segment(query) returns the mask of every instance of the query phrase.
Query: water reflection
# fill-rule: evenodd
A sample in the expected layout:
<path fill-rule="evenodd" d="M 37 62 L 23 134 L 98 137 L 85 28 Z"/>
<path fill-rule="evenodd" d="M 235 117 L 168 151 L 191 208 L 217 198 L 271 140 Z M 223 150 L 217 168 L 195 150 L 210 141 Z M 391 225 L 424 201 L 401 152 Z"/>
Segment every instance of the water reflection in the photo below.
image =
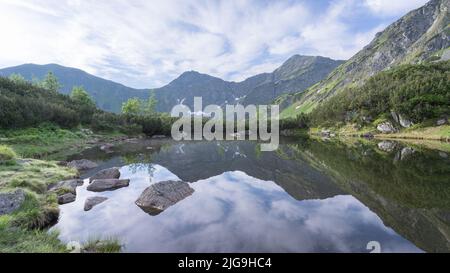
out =
<path fill-rule="evenodd" d="M 367 252 L 366 246 L 369 241 L 376 240 L 382 244 L 384 251 L 403 251 L 414 252 L 419 250 L 390 229 L 385 227 L 380 219 L 352 196 L 338 196 L 323 200 L 298 201 L 291 197 L 280 187 L 273 182 L 260 180 L 238 171 L 226 173 L 193 183 L 194 194 L 156 217 L 152 217 L 139 209 L 134 203 L 144 189 L 154 182 L 178 179 L 175 175 L 163 167 L 155 165 L 150 179 L 146 170 L 127 167 L 121 168 L 122 176 L 131 178 L 132 182 L 129 188 L 100 194 L 110 199 L 89 212 L 83 212 L 83 202 L 87 197 L 99 195 L 85 191 L 85 187 L 78 190 L 78 201 L 62 207 L 62 217 L 57 227 L 61 232 L 61 238 L 65 241 L 88 239 L 96 234 L 106 234 L 118 236 L 126 247 L 125 251 L 138 252 Z"/>
<path fill-rule="evenodd" d="M 110 198 L 89 212 L 82 211 L 86 197 L 97 195 L 80 188 L 76 202 L 61 207 L 62 215 L 57 227 L 63 240 L 85 240 L 91 236 L 104 235 L 116 235 L 126 245 L 126 251 L 137 252 L 368 252 L 365 247 L 369 241 L 379 241 L 386 252 L 450 251 L 449 236 L 449 159 L 442 156 L 442 152 L 423 150 L 416 148 L 412 151 L 396 145 L 390 151 L 384 151 L 375 143 L 338 143 L 307 141 L 284 142 L 276 152 L 261 153 L 258 144 L 249 142 L 201 142 L 181 143 L 142 141 L 115 147 L 112 153 L 106 154 L 94 149 L 81 154 L 78 158 L 101 159 L 101 168 L 121 166 L 122 178 L 131 178 L 130 188 L 100 194 Z M 196 193 L 155 217 L 149 216 L 133 203 L 150 184 L 166 180 L 180 180 L 190 182 Z M 97 170 L 83 174 L 88 177 Z"/>

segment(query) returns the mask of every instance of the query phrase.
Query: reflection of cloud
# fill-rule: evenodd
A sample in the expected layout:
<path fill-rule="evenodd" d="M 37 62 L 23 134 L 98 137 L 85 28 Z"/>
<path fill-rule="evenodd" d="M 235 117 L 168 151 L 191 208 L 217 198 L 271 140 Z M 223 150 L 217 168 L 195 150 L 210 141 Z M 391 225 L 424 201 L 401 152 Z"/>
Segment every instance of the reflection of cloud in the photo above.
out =
<path fill-rule="evenodd" d="M 126 245 L 126 250 L 134 252 L 314 252 L 333 251 L 354 252 L 364 251 L 368 241 L 377 240 L 390 251 L 416 251 L 417 249 L 390 229 L 386 228 L 378 217 L 352 196 L 340 196 L 324 200 L 298 201 L 289 196 L 284 190 L 273 182 L 259 180 L 249 176 L 242 172 L 230 172 L 193 183 L 194 194 L 155 217 L 147 215 L 133 203 L 145 188 L 149 186 L 147 172 L 130 173 L 125 166 L 122 170 L 122 177 L 131 177 L 130 187 L 103 194 L 111 199 L 86 213 L 82 208 L 86 197 L 97 194 L 87 192 L 84 187 L 79 190 L 77 202 L 62 207 L 61 221 L 57 226 L 61 231 L 61 237 L 65 240 L 83 239 L 93 235 L 117 235 Z M 154 166 L 153 182 L 178 178 L 161 166 Z"/>

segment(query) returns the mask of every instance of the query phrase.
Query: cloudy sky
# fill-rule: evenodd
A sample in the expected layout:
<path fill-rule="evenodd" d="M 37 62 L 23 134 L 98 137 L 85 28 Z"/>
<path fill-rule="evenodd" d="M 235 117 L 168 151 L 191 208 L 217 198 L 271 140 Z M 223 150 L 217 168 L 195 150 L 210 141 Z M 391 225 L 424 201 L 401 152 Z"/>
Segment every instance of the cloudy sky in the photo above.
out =
<path fill-rule="evenodd" d="M 247 0 L 202 1 L 188 0 L 20 0 L 0 0 L 0 31 L 2 38 L 0 45 L 0 68 L 27 63 L 47 64 L 54 63 L 79 68 L 95 75 L 116 81 L 134 87 L 159 87 L 169 82 L 185 71 L 194 70 L 230 80 L 238 81 L 262 72 L 271 72 L 294 54 L 327 56 L 336 59 L 347 59 L 371 41 L 376 33 L 411 10 L 422 6 L 428 0 Z"/>

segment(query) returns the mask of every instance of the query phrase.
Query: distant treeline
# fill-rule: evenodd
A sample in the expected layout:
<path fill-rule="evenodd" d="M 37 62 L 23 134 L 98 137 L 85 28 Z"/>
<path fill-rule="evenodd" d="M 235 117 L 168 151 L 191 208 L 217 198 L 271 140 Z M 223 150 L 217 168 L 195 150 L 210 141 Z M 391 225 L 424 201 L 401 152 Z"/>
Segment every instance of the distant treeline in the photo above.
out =
<path fill-rule="evenodd" d="M 82 87 L 74 87 L 71 95 L 64 95 L 57 92 L 58 86 L 57 80 L 53 75 L 49 74 L 46 79 L 39 83 L 35 82 L 28 82 L 18 75 L 8 78 L 0 77 L 0 129 L 7 129 L 33 127 L 38 126 L 43 123 L 52 123 L 63 128 L 73 128 L 82 125 L 97 131 L 118 131 L 129 134 L 134 133 L 144 133 L 149 135 L 162 134 L 170 134 L 170 130 L 172 121 L 168 116 L 155 113 L 149 114 L 141 114 L 133 113 L 117 114 L 106 112 L 97 108 L 94 102 Z"/>
<path fill-rule="evenodd" d="M 403 65 L 380 73 L 371 78 L 363 86 L 349 88 L 320 104 L 311 114 L 311 121 L 314 126 L 333 126 L 339 123 L 362 123 L 376 119 L 390 116 L 391 110 L 417 123 L 430 119 L 444 117 L 450 114 L 450 61 L 436 63 L 413 65 Z"/>

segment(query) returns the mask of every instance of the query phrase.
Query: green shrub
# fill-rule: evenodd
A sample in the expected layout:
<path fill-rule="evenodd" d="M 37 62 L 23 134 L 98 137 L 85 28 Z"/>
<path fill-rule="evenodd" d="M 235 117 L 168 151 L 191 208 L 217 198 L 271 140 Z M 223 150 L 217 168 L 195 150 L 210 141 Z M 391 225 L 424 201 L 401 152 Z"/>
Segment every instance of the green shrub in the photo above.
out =
<path fill-rule="evenodd" d="M 7 163 L 12 161 L 17 158 L 17 156 L 15 152 L 10 148 L 9 147 L 4 145 L 0 145 L 0 164 L 7 164 Z"/>
<path fill-rule="evenodd" d="M 362 121 L 363 117 L 369 117 L 375 119 L 381 116 L 390 116 L 390 112 L 393 110 L 416 123 L 422 122 L 428 119 L 437 118 L 450 114 L 450 61 L 436 63 L 416 65 L 406 65 L 382 72 L 369 79 L 365 84 L 359 87 L 348 88 L 319 105 L 312 113 L 312 121 L 315 126 L 325 126 L 334 124 L 340 121 L 358 123 Z"/>

